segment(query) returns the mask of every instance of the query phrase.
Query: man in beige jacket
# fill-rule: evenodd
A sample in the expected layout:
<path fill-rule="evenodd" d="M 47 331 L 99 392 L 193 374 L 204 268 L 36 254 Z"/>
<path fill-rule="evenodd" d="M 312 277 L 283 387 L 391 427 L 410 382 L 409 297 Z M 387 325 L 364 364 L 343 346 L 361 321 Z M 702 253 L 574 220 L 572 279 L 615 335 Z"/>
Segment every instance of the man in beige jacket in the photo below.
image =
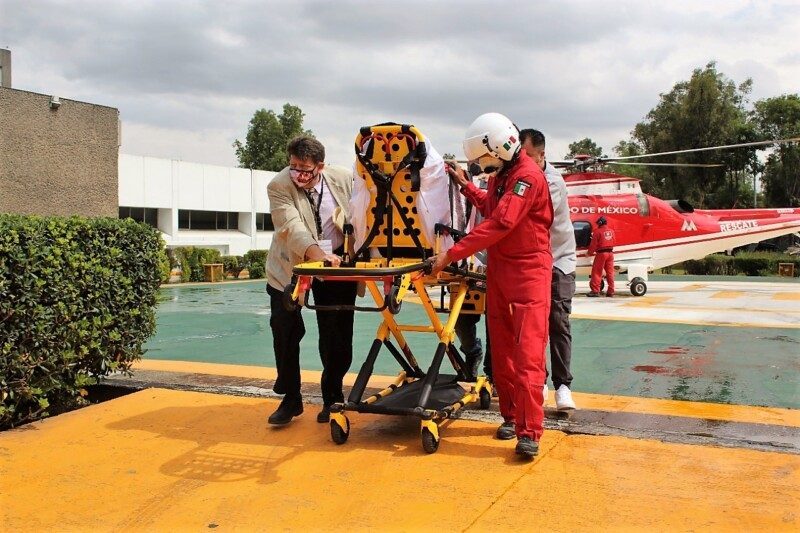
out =
<path fill-rule="evenodd" d="M 340 210 L 347 214 L 352 188 L 352 172 L 348 169 L 324 165 L 325 149 L 316 139 L 301 135 L 288 143 L 289 165 L 277 174 L 268 186 L 270 209 L 275 230 L 267 261 L 267 291 L 270 297 L 271 313 L 270 322 L 278 376 L 273 388 L 276 393 L 285 395 L 279 407 L 268 419 L 270 425 L 284 425 L 303 412 L 300 372 L 300 341 L 306 332 L 300 310 L 288 311 L 283 305 L 283 290 L 290 282 L 294 266 L 305 261 L 328 261 L 335 266 L 340 265 L 344 239 L 340 228 L 334 222 L 336 212 Z M 316 311 L 319 334 L 319 350 L 323 368 L 321 383 L 324 407 L 317 417 L 319 423 L 328 423 L 331 403 L 343 402 L 342 381 L 352 362 L 352 339 L 354 315 L 352 311 Z M 315 279 L 312 286 L 313 301 L 318 305 L 354 305 L 358 284 L 349 282 L 322 281 Z"/>

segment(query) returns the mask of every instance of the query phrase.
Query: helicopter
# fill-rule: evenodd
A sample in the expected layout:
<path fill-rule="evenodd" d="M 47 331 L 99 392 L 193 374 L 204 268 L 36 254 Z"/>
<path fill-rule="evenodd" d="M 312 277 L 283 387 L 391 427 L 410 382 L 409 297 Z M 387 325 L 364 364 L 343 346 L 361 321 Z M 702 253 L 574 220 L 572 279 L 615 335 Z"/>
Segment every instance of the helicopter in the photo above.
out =
<path fill-rule="evenodd" d="M 648 274 L 661 268 L 780 236 L 800 232 L 800 208 L 724 209 L 705 210 L 697 209 L 684 200 L 665 200 L 643 193 L 638 179 L 605 170 L 605 165 L 626 164 L 668 166 L 714 167 L 722 165 L 702 164 L 628 162 L 628 160 L 703 151 L 796 142 L 798 138 L 766 141 L 620 157 L 595 157 L 580 155 L 571 160 L 548 161 L 559 169 L 568 169 L 564 176 L 568 194 L 568 203 L 577 245 L 577 272 L 583 274 L 590 273 L 593 259 L 587 252 L 597 220 L 603 215 L 616 233 L 617 243 L 614 249 L 616 272 L 627 274 L 627 283 L 633 296 L 643 296 L 647 291 Z"/>

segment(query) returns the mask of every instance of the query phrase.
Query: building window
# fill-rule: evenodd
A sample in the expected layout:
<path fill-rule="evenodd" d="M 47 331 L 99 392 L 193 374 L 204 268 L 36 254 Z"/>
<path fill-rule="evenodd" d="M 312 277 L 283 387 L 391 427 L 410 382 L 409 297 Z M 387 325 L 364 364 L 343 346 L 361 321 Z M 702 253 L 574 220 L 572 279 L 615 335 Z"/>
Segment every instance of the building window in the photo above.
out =
<path fill-rule="evenodd" d="M 238 230 L 238 226 L 239 212 L 225 212 L 190 210 L 179 210 L 179 229 L 192 230 Z"/>
<path fill-rule="evenodd" d="M 145 208 L 137 207 L 119 206 L 119 219 L 130 218 L 136 221 L 145 223 L 153 227 L 157 228 L 158 218 L 158 210 L 155 208 Z"/>
<path fill-rule="evenodd" d="M 591 224 L 586 221 L 574 221 L 573 226 L 576 243 L 577 248 L 587 248 L 591 241 Z"/>
<path fill-rule="evenodd" d="M 273 225 L 271 214 L 267 213 L 256 213 L 256 227 L 257 231 L 274 231 L 274 223 Z"/>

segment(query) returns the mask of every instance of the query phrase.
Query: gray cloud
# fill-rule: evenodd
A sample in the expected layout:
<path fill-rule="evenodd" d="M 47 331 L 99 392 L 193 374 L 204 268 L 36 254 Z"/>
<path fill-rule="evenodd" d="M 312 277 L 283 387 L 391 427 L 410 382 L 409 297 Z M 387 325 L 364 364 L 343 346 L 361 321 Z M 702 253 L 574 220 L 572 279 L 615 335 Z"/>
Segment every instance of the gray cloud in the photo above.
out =
<path fill-rule="evenodd" d="M 458 152 L 462 131 L 477 114 L 492 110 L 506 113 L 522 126 L 537 126 L 550 136 L 554 156 L 562 156 L 569 142 L 588 135 L 609 151 L 658 102 L 658 95 L 714 58 L 723 72 L 740 82 L 750 75 L 755 79 L 754 98 L 795 91 L 800 84 L 800 63 L 789 46 L 800 29 L 800 7 L 796 3 L 728 1 L 668 4 L 661 2 L 550 2 L 406 1 L 402 3 L 348 1 L 224 2 L 107 2 L 96 0 L 77 2 L 0 0 L 0 44 L 13 48 L 16 87 L 119 107 L 124 121 L 131 123 L 122 150 L 170 157 L 170 151 L 203 155 L 212 163 L 235 164 L 231 142 L 244 134 L 251 113 L 260 106 L 279 110 L 285 101 L 300 105 L 307 114 L 307 125 L 327 142 L 332 157 L 346 163 L 351 157 L 350 143 L 359 125 L 388 120 L 418 123 L 442 151 Z"/>

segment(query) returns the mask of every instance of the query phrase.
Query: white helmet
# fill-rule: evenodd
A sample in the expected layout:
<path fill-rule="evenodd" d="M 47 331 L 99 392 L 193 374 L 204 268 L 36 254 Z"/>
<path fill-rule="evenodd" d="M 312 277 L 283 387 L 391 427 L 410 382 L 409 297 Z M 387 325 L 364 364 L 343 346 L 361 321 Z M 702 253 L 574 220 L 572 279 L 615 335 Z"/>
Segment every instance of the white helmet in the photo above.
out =
<path fill-rule="evenodd" d="M 468 160 L 478 160 L 487 156 L 492 159 L 503 161 L 511 161 L 521 148 L 521 144 L 519 140 L 519 129 L 505 116 L 498 113 L 487 113 L 476 118 L 467 130 L 463 144 L 464 153 Z M 481 163 L 482 168 L 487 166 Z"/>

